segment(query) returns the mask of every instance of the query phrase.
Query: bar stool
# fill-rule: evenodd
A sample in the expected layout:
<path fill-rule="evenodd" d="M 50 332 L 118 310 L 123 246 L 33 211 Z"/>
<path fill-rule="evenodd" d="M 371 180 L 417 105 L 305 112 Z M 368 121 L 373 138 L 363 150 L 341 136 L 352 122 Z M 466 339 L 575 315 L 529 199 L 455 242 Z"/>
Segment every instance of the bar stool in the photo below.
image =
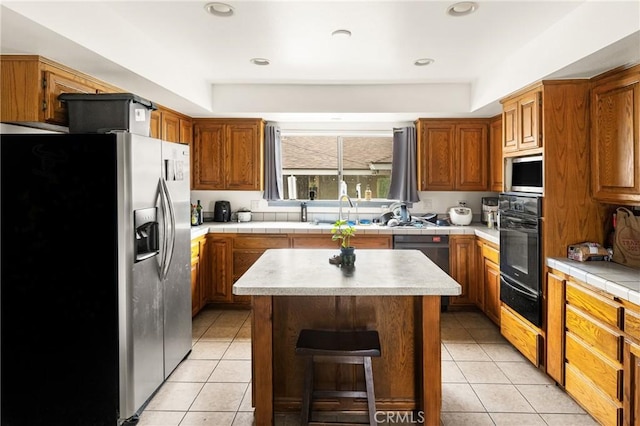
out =
<path fill-rule="evenodd" d="M 381 350 L 378 332 L 374 330 L 348 331 L 332 331 L 304 329 L 300 331 L 296 347 L 296 355 L 307 356 L 301 415 L 301 425 L 308 425 L 311 417 L 312 400 L 317 397 L 328 397 L 367 398 L 369 423 L 372 426 L 377 424 L 375 418 L 376 410 L 371 358 L 381 356 Z M 314 363 L 354 364 L 363 365 L 366 387 L 366 391 L 314 390 Z"/>

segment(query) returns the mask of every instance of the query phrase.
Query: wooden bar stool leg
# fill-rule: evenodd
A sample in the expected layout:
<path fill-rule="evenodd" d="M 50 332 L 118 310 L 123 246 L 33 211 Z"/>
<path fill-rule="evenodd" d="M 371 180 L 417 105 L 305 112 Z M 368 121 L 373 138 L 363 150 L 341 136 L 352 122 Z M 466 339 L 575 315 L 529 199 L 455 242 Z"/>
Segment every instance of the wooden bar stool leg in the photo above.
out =
<path fill-rule="evenodd" d="M 307 426 L 310 420 L 311 405 L 311 401 L 313 390 L 314 363 L 312 356 L 308 356 L 305 369 L 305 374 L 303 396 L 301 412 L 301 425 Z"/>
<path fill-rule="evenodd" d="M 375 413 L 376 415 L 375 396 L 373 378 L 371 357 L 364 357 L 364 366 L 365 380 L 367 393 L 367 397 L 369 416 L 369 421 L 371 426 L 376 426 L 377 424 Z"/>

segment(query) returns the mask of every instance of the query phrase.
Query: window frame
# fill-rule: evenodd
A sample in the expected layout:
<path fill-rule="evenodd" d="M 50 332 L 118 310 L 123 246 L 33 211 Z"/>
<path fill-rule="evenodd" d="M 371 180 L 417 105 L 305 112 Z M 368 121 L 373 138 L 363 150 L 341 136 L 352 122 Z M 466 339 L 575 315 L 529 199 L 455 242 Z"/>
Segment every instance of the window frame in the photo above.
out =
<path fill-rule="evenodd" d="M 338 164 L 337 185 L 339 185 L 345 175 L 343 168 L 343 161 L 344 137 L 384 137 L 393 138 L 393 129 L 387 130 L 281 130 L 281 137 L 288 136 L 315 136 L 336 137 L 338 150 L 337 156 Z M 306 205 L 317 207 L 337 207 L 339 204 L 338 200 L 321 199 L 319 200 L 299 199 L 291 200 L 282 198 L 281 200 L 268 200 L 268 206 L 299 206 L 302 201 L 308 204 Z M 358 200 L 359 206 L 366 207 L 380 207 L 399 200 L 383 198 L 375 198 L 369 201 L 364 199 L 364 193 L 363 198 Z M 283 185 L 286 185 L 286 174 L 283 168 Z"/>

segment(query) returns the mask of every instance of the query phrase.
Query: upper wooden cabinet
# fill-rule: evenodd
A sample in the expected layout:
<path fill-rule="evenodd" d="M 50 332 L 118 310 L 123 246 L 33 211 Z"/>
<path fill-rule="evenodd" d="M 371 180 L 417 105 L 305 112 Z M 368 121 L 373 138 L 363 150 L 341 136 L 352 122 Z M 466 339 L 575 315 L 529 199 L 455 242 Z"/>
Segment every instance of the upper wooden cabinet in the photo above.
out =
<path fill-rule="evenodd" d="M 502 116 L 500 115 L 491 119 L 489 131 L 489 191 L 501 192 L 504 191 L 503 186 L 503 182 L 504 164 L 502 150 Z"/>
<path fill-rule="evenodd" d="M 504 156 L 517 155 L 520 153 L 528 154 L 532 150 L 539 150 L 542 146 L 541 121 L 541 111 L 542 99 L 541 90 L 539 87 L 514 97 L 503 100 L 502 129 L 503 144 L 502 148 Z"/>
<path fill-rule="evenodd" d="M 156 138 L 171 142 L 190 144 L 192 141 L 192 122 L 191 118 L 175 112 L 159 105 L 158 109 L 151 113 L 150 136 Z"/>
<path fill-rule="evenodd" d="M 488 120 L 481 119 L 475 120 L 453 120 L 419 119 L 417 123 L 418 143 L 418 169 L 419 189 L 423 191 L 447 191 L 451 190 L 472 191 L 486 191 L 488 187 Z"/>
<path fill-rule="evenodd" d="M 261 190 L 263 186 L 263 146 L 264 124 L 261 119 L 195 119 L 194 123 L 193 160 L 193 189 L 212 190 Z"/>
<path fill-rule="evenodd" d="M 592 128 L 591 139 L 592 189 L 594 198 L 603 202 L 639 204 L 640 198 L 640 65 L 624 71 L 606 76 L 595 81 L 591 94 L 591 106 Z"/>
<path fill-rule="evenodd" d="M 58 100 L 58 96 L 62 93 L 99 93 L 118 92 L 118 89 L 96 79 L 39 56 L 5 55 L 0 57 L 1 67 L 1 74 L 0 121 L 5 122 L 44 123 L 64 126 L 68 126 L 68 115 L 66 104 Z"/>

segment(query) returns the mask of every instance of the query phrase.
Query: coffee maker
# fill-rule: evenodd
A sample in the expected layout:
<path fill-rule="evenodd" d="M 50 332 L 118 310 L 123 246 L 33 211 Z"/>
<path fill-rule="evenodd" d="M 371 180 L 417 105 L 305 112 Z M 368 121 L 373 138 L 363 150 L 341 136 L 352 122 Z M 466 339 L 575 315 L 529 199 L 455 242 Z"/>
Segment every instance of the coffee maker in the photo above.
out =
<path fill-rule="evenodd" d="M 482 197 L 482 204 L 481 223 L 488 225 L 490 220 L 493 222 L 491 226 L 497 222 L 498 204 L 498 197 Z"/>

